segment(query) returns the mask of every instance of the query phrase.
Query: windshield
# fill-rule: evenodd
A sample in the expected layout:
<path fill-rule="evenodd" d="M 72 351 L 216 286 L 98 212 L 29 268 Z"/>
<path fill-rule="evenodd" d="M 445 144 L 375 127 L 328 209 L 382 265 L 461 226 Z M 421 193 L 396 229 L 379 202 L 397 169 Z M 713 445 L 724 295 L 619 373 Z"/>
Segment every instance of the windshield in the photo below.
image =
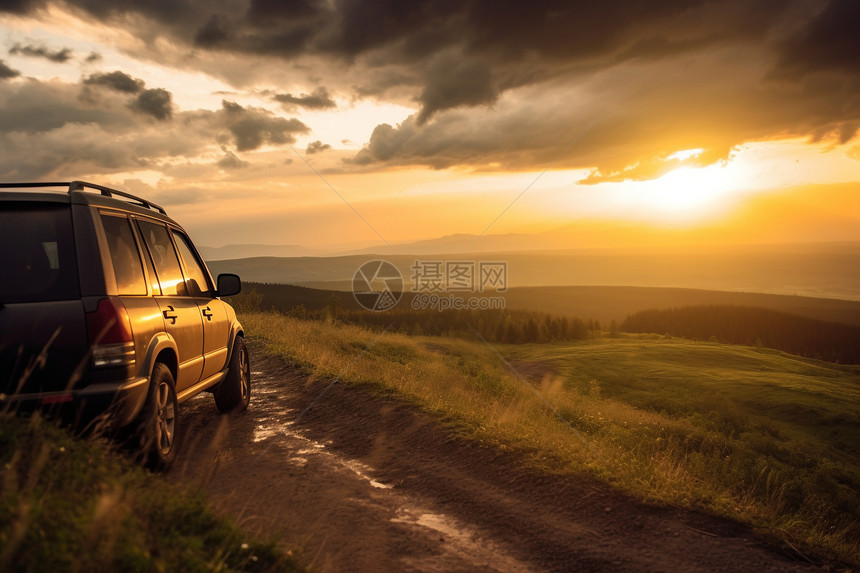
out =
<path fill-rule="evenodd" d="M 10 203 L 0 203 L 0 303 L 35 302 L 63 300 L 79 298 L 79 290 L 70 212 L 67 205 L 42 205 Z"/>

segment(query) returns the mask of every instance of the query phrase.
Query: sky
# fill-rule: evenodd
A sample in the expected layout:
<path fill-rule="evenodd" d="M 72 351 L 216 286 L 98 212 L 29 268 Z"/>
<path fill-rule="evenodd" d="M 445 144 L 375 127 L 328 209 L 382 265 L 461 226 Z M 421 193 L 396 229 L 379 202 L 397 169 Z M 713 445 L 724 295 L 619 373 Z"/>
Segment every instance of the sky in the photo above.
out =
<path fill-rule="evenodd" d="M 241 243 L 290 244 L 333 250 L 430 239 L 455 234 L 489 235 L 514 233 L 544 237 L 545 245 L 569 248 L 688 241 L 711 244 L 860 240 L 860 3 L 850 0 L 495 1 L 278 0 L 7 0 L 0 4 L 0 180 L 13 181 L 82 179 L 131 191 L 163 205 L 202 244 L 213 246 Z"/>

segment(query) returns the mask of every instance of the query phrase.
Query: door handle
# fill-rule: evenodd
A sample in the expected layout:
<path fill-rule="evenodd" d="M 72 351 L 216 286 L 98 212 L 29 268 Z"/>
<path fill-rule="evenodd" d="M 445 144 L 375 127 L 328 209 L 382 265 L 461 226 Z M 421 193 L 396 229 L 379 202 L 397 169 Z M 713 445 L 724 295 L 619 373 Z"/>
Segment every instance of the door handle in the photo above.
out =
<path fill-rule="evenodd" d="M 167 319 L 171 320 L 171 324 L 175 325 L 177 317 L 177 315 L 175 314 L 167 314 L 170 312 L 175 312 L 175 310 L 173 306 L 172 305 L 168 305 L 166 310 L 163 311 L 163 315 L 165 319 Z"/>
<path fill-rule="evenodd" d="M 207 318 L 208 322 L 212 320 L 213 314 L 209 306 L 206 307 L 206 308 L 202 310 L 202 312 L 203 316 Z"/>

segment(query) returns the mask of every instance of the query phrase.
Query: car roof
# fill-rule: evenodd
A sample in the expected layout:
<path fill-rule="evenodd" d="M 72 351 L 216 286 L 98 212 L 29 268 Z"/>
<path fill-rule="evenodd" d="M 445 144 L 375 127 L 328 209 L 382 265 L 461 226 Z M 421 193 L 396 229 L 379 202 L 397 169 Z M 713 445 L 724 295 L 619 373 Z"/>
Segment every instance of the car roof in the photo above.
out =
<path fill-rule="evenodd" d="M 72 181 L 70 182 L 46 182 L 0 183 L 0 201 L 22 201 L 79 204 L 118 209 L 155 218 L 179 226 L 175 221 L 168 216 L 164 208 L 150 201 L 123 191 L 83 181 Z"/>

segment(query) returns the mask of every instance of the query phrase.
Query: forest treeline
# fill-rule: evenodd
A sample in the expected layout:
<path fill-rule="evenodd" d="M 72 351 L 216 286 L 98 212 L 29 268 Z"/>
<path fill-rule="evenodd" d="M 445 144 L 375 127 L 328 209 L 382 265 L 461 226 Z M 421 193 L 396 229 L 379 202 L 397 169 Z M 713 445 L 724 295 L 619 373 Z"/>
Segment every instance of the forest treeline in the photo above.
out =
<path fill-rule="evenodd" d="M 403 293 L 403 298 L 395 308 L 380 313 L 363 309 L 350 292 L 322 290 L 290 285 L 245 282 L 242 294 L 232 300 L 238 310 L 272 310 L 305 319 L 332 320 L 415 335 L 434 335 L 449 336 L 476 331 L 489 342 L 516 344 L 579 340 L 601 335 L 601 328 L 607 329 L 609 336 L 617 336 L 619 332 L 660 334 L 692 339 L 771 348 L 806 357 L 845 364 L 860 364 L 860 327 L 824 321 L 759 307 L 724 305 L 701 305 L 639 311 L 629 316 L 620 324 L 601 325 L 598 321 L 539 311 L 507 309 L 461 310 L 413 310 L 410 303 L 413 293 Z"/>
<path fill-rule="evenodd" d="M 514 344 L 582 340 L 600 331 L 601 325 L 595 320 L 586 320 L 537 311 L 501 309 L 461 310 L 411 309 L 412 293 L 403 293 L 403 299 L 395 308 L 381 312 L 366 310 L 359 306 L 350 292 L 326 291 L 290 285 L 258 283 L 244 283 L 242 294 L 230 300 L 238 310 L 273 310 L 302 319 L 335 319 L 342 322 L 365 326 L 378 330 L 398 331 L 413 335 L 438 335 L 449 336 L 461 333 L 472 335 L 472 328 L 488 341 Z"/>
<path fill-rule="evenodd" d="M 766 347 L 805 357 L 846 364 L 860 364 L 860 327 L 817 320 L 763 308 L 721 305 L 701 305 L 666 309 L 652 309 L 641 311 L 627 317 L 620 326 L 621 331 L 635 333 L 655 333 L 699 340 L 714 340 L 726 343 Z"/>

